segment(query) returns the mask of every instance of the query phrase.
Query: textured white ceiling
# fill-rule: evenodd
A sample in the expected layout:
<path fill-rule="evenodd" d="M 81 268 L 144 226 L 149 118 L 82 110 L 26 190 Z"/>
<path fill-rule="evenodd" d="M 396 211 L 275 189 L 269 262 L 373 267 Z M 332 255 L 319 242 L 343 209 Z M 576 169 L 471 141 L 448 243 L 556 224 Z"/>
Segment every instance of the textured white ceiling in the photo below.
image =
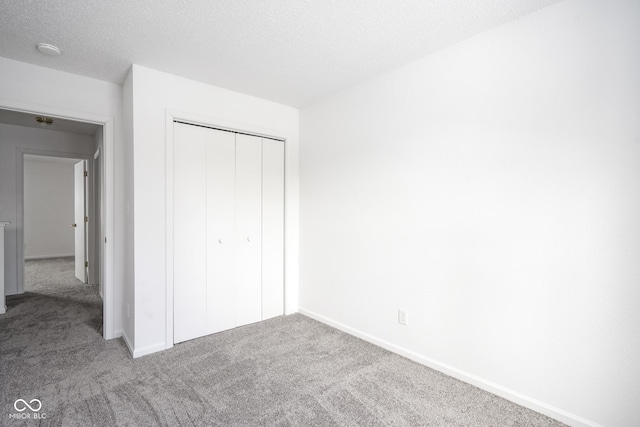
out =
<path fill-rule="evenodd" d="M 489 29 L 551 4 L 560 0 L 220 0 L 15 0 L 3 0 L 0 4 L 0 56 L 114 82 L 120 83 L 133 63 L 297 107 L 307 105 L 322 96 Z M 37 52 L 35 46 L 39 42 L 51 43 L 61 48 L 64 53 L 58 58 L 47 57 Z"/>

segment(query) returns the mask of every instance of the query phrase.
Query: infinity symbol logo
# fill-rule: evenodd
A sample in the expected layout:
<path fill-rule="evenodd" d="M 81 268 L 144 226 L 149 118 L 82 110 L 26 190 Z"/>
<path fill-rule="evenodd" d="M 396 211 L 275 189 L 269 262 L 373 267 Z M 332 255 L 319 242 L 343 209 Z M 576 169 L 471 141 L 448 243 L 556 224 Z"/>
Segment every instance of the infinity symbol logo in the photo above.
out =
<path fill-rule="evenodd" d="M 42 404 L 40 400 L 36 399 L 32 399 L 28 404 L 24 399 L 17 399 L 14 403 L 14 407 L 18 412 L 22 412 L 26 410 L 28 407 L 31 411 L 35 412 L 39 412 L 42 407 Z M 22 404 L 21 408 L 19 408 L 19 403 L 23 403 Z M 33 407 L 29 404 L 34 404 L 34 407 Z M 37 404 L 37 408 L 35 407 Z M 36 404 L 33 403 L 35 402 Z"/>

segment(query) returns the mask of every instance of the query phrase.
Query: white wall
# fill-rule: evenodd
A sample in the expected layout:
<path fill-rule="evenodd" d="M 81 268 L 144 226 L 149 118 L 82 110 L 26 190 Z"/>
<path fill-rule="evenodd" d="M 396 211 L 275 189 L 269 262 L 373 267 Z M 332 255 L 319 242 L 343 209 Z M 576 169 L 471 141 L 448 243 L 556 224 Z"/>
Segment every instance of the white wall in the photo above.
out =
<path fill-rule="evenodd" d="M 64 256 L 74 256 L 74 229 L 69 226 L 74 220 L 74 174 L 73 163 L 67 159 L 62 159 L 38 156 L 25 158 L 24 163 L 24 229 L 25 259 L 57 257 Z"/>
<path fill-rule="evenodd" d="M 49 152 L 64 153 L 71 156 L 92 154 L 94 150 L 93 139 L 87 136 L 64 132 L 4 124 L 0 124 L 0 220 L 11 222 L 10 226 L 6 227 L 5 239 L 6 243 L 5 264 L 5 295 L 11 295 L 20 292 L 17 285 L 18 263 L 23 262 L 17 258 L 17 237 L 16 226 L 21 223 L 18 219 L 18 210 L 17 179 L 20 168 L 18 163 L 21 159 L 18 154 L 18 150 L 43 150 Z M 71 223 L 67 221 L 67 227 Z"/>
<path fill-rule="evenodd" d="M 122 297 L 125 266 L 133 260 L 125 259 L 124 249 L 126 240 L 134 238 L 124 234 L 124 194 L 129 182 L 125 181 L 125 175 L 121 131 L 122 89 L 119 85 L 15 61 L 0 57 L 0 108 L 8 107 L 45 113 L 54 111 L 67 117 L 107 117 L 113 119 L 113 130 L 115 145 L 108 147 L 105 151 L 107 168 L 115 171 L 106 183 L 106 196 L 110 209 L 106 212 L 107 234 L 108 242 L 104 249 L 113 254 L 112 264 L 105 266 L 107 278 L 114 284 L 113 311 L 110 315 L 113 319 L 112 330 L 105 331 L 107 337 L 120 335 L 122 328 Z M 6 248 L 16 247 L 15 221 L 6 230 L 7 241 Z M 2 197 L 12 197 L 16 189 L 2 187 Z M 15 251 L 7 249 L 7 261 L 15 261 Z M 0 203 L 0 219 L 5 216 L 4 206 Z M 8 283 L 15 288 L 15 278 L 13 283 Z"/>
<path fill-rule="evenodd" d="M 300 192 L 300 310 L 572 424 L 624 426 L 640 425 L 640 309 L 640 24 L 640 1 L 566 0 L 349 89 L 301 111 Z M 397 325 L 397 308 L 409 311 L 409 326 Z"/>
<path fill-rule="evenodd" d="M 166 220 L 166 172 L 165 133 L 167 109 L 197 115 L 207 121 L 226 124 L 238 129 L 264 129 L 266 133 L 274 132 L 287 138 L 285 146 L 286 153 L 285 272 L 285 303 L 287 312 L 297 311 L 298 197 L 298 110 L 293 108 L 134 65 L 132 71 L 134 203 L 135 265 L 135 330 L 134 357 L 163 349 L 174 344 L 167 342 L 166 314 L 166 242 L 165 238 Z"/>

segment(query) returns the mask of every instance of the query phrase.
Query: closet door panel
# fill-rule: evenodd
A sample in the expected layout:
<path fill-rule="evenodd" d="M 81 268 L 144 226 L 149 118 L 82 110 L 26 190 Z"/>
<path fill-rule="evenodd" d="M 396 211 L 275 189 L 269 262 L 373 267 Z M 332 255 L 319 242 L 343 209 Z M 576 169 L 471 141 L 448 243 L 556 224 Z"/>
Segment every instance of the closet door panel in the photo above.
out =
<path fill-rule="evenodd" d="M 174 204 L 174 251 L 173 255 L 174 271 L 174 343 L 182 342 L 205 334 L 207 305 L 206 292 L 206 262 L 207 244 L 205 231 L 207 222 L 206 211 L 206 143 L 206 129 L 175 123 L 174 128 Z"/>
<path fill-rule="evenodd" d="M 284 142 L 267 139 L 263 139 L 262 204 L 262 318 L 266 319 L 284 314 Z"/>
<path fill-rule="evenodd" d="M 258 137 L 238 134 L 236 138 L 236 255 L 236 326 L 260 321 L 262 317 L 261 286 L 261 244 L 262 152 L 262 139 Z"/>
<path fill-rule="evenodd" d="M 210 129 L 207 134 L 206 149 L 206 198 L 207 226 L 206 230 L 207 244 L 207 328 L 209 334 L 235 327 L 235 189 L 235 137 L 233 133 Z"/>

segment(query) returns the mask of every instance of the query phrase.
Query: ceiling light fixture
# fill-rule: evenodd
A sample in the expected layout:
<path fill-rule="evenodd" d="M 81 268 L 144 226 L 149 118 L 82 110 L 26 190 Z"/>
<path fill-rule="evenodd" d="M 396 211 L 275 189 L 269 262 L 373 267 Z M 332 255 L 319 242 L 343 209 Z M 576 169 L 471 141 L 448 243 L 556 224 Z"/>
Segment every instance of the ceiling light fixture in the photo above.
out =
<path fill-rule="evenodd" d="M 53 121 L 53 119 L 47 117 L 41 116 L 37 116 L 35 120 L 43 126 L 45 126 L 52 125 Z"/>
<path fill-rule="evenodd" d="M 42 53 L 49 56 L 59 56 L 61 53 L 61 49 L 56 46 L 50 44 L 44 43 L 38 43 L 37 46 L 37 50 Z"/>

